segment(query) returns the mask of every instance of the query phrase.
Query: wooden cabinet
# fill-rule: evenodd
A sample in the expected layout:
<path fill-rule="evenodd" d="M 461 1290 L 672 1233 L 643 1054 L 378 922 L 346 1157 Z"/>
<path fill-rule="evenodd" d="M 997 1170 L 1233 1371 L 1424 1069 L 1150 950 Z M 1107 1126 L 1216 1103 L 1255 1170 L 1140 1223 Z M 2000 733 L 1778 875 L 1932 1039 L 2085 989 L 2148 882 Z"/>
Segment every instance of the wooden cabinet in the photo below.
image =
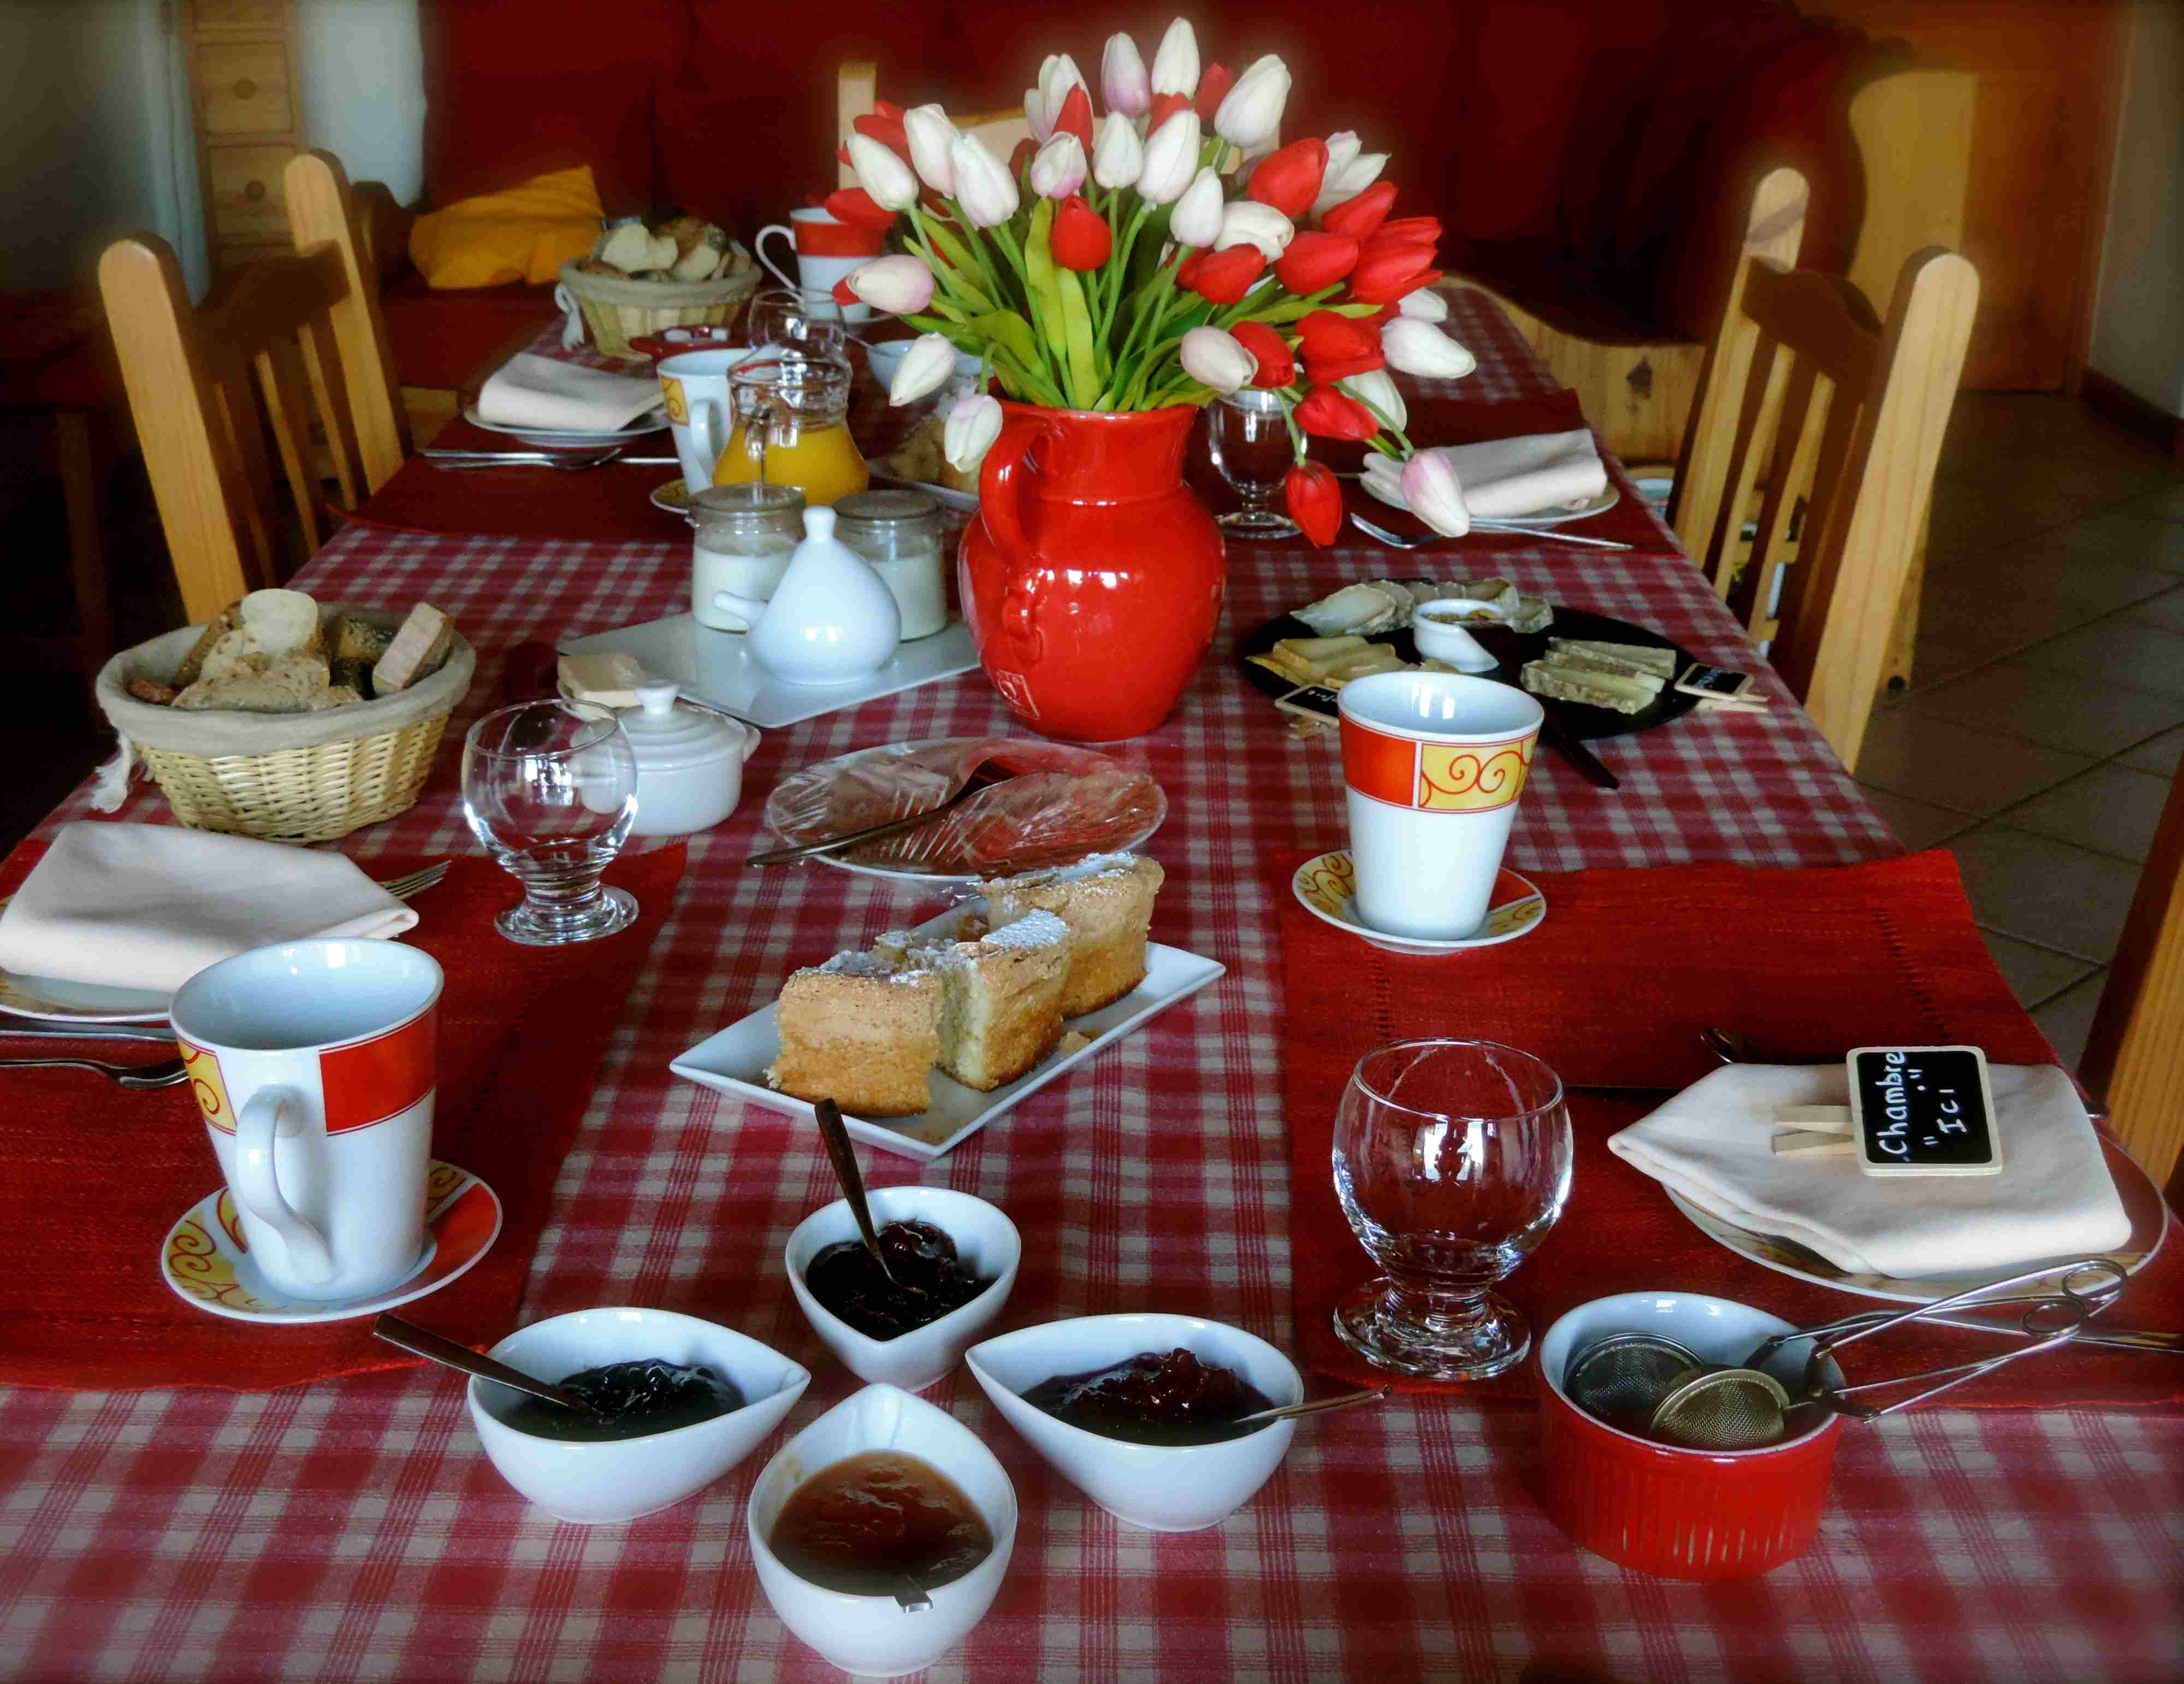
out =
<path fill-rule="evenodd" d="M 201 186 L 209 254 L 215 273 L 289 244 L 288 221 L 281 192 L 282 166 L 304 143 L 295 0 L 182 0 L 175 11 L 190 66 Z"/>

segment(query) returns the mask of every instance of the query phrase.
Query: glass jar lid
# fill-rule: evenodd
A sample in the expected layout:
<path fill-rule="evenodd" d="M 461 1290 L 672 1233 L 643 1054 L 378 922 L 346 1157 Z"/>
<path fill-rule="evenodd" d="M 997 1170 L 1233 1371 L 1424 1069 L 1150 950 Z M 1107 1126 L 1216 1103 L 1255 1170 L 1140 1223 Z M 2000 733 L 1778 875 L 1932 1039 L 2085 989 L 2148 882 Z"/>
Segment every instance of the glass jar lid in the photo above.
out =
<path fill-rule="evenodd" d="M 703 526 L 714 520 L 800 515 L 806 501 L 803 490 L 796 486 L 755 482 L 726 483 L 694 491 L 689 496 L 687 517 L 694 526 Z"/>
<path fill-rule="evenodd" d="M 742 753 L 750 728 L 737 720 L 708 711 L 677 706 L 678 688 L 672 683 L 653 683 L 634 687 L 639 706 L 620 714 L 621 722 L 632 750 L 639 772 L 676 772 L 717 763 Z"/>
<path fill-rule="evenodd" d="M 937 519 L 939 510 L 939 502 L 926 492 L 905 488 L 870 489 L 838 499 L 833 505 L 838 521 L 878 524 Z"/>

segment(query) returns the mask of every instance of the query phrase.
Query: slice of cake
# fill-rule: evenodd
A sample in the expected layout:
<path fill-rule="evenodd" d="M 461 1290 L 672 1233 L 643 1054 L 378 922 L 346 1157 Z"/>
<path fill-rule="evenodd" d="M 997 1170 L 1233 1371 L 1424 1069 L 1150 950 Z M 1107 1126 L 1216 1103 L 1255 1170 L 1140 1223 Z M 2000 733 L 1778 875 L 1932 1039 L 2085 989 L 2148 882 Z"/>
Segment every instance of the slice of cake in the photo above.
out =
<path fill-rule="evenodd" d="M 810 1101 L 831 1097 L 845 1112 L 866 1117 L 904 1116 L 924 1112 L 930 1105 L 928 1075 L 938 1052 L 943 990 L 940 976 L 925 965 L 850 952 L 793 973 L 781 992 L 776 1012 L 781 1052 L 766 1073 L 770 1086 Z"/>
<path fill-rule="evenodd" d="M 1044 1059 L 1061 1035 L 1063 989 L 1071 972 L 1072 934 L 1067 924 L 1050 912 L 1034 912 L 978 940 L 916 951 L 908 961 L 937 972 L 942 987 L 937 1061 L 943 1071 L 968 1086 L 987 1091 L 1023 1073 Z"/>
<path fill-rule="evenodd" d="M 1070 1018 L 1108 1005 L 1136 988 L 1145 979 L 1150 918 L 1155 899 L 1165 877 L 1159 863 L 1141 856 L 1109 853 L 1073 865 L 978 884 L 989 904 L 991 925 L 997 933 L 1034 912 L 1051 912 L 1066 923 L 1072 938 L 1068 976 L 1060 1004 L 1063 1017 Z"/>

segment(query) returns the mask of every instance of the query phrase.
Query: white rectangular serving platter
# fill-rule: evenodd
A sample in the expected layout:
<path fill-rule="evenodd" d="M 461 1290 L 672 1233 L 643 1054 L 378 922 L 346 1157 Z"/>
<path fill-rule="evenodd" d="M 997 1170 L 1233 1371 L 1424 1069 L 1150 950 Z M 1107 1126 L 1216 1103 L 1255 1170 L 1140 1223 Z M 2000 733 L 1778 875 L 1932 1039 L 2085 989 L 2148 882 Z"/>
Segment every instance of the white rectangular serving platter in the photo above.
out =
<path fill-rule="evenodd" d="M 1066 1026 L 1091 1038 L 1089 1045 L 1067 1056 L 1053 1056 L 1015 1080 L 986 1093 L 965 1086 L 935 1068 L 930 1079 L 934 1102 L 927 1112 L 869 1120 L 845 1114 L 846 1130 L 857 1140 L 927 1162 L 937 1158 L 1024 1098 L 1160 1012 L 1223 976 L 1224 965 L 1159 943 L 1148 944 L 1146 977 L 1136 990 L 1100 1009 L 1067 1021 Z M 764 1073 L 780 1052 L 774 1003 L 771 1003 L 692 1048 L 671 1063 L 675 1073 L 738 1098 L 794 1116 L 811 1117 L 811 1104 L 767 1086 Z M 949 940 L 961 914 L 984 911 L 983 901 L 974 898 L 916 926 L 914 934 Z"/>
<path fill-rule="evenodd" d="M 959 617 L 939 633 L 904 644 L 872 678 L 843 685 L 816 686 L 783 683 L 766 672 L 749 653 L 749 637 L 703 627 L 688 612 L 571 640 L 562 644 L 560 653 L 617 652 L 629 654 L 650 672 L 677 685 L 686 694 L 765 729 L 785 726 L 973 670 L 979 665 L 967 627 Z"/>

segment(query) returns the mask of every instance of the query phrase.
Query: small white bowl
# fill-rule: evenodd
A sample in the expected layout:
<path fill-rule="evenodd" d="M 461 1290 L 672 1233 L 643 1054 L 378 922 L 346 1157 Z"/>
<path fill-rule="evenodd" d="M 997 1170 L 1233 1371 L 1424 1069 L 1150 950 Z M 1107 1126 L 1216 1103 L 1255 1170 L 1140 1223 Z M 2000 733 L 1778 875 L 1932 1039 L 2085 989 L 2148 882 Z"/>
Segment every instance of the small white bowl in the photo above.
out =
<path fill-rule="evenodd" d="M 526 1375 L 554 1382 L 591 1368 L 649 1358 L 710 1368 L 733 1384 L 747 1401 L 743 1408 L 710 1420 L 638 1438 L 598 1442 L 572 1442 L 543 1438 L 509 1425 L 504 1418 L 522 1396 L 508 1386 L 474 1378 L 468 1383 L 468 1411 L 493 1466 L 519 1492 L 559 1519 L 581 1524 L 621 1523 L 673 1505 L 710 1485 L 734 1467 L 777 1427 L 810 1383 L 810 1372 L 760 1342 L 702 1319 L 654 1308 L 603 1308 L 563 1314 L 533 1324 L 500 1341 L 486 1354 Z"/>
<path fill-rule="evenodd" d="M 747 1507 L 747 1527 L 754 1564 L 767 1600 L 788 1629 L 833 1664 L 859 1676 L 891 1676 L 925 1668 L 966 1636 L 990 1607 L 1012 1552 L 1019 1515 L 1016 1494 L 1001 1464 L 977 1437 L 947 1413 L 891 1385 L 873 1385 L 858 1391 L 812 1422 L 772 1458 L 755 1484 Z M 878 1450 L 895 1450 L 922 1459 L 944 1473 L 978 1508 L 993 1538 L 993 1552 L 963 1577 L 930 1589 L 932 1608 L 914 1613 L 904 1611 L 890 1595 L 859 1595 L 827 1589 L 794 1574 L 772 1550 L 769 1537 L 788 1497 L 811 1475 L 850 1456 Z"/>
<path fill-rule="evenodd" d="M 1462 672 L 1479 673 L 1495 671 L 1500 663 L 1479 644 L 1462 621 L 1466 616 L 1483 610 L 1490 616 L 1487 623 L 1501 626 L 1507 623 L 1493 605 L 1475 599 L 1445 599 L 1420 605 L 1413 613 L 1411 632 L 1420 657 L 1440 660 Z"/>
<path fill-rule="evenodd" d="M 1100 1506 L 1129 1524 L 1156 1531 L 1195 1531 L 1214 1525 L 1251 1498 L 1279 1464 L 1294 1436 L 1295 1422 L 1288 1419 L 1229 1441 L 1195 1446 L 1151 1446 L 1113 1438 L 1069 1425 L 1026 1401 L 1022 1395 L 1051 1376 L 1100 1370 L 1141 1352 L 1188 1349 L 1203 1362 L 1231 1369 L 1279 1406 L 1302 1402 L 1302 1377 L 1294 1363 L 1274 1347 L 1240 1329 L 1188 1316 L 1139 1313 L 1083 1318 L 1024 1329 L 978 1345 L 967 1352 L 969 1369 L 1000 1412 L 1050 1464 Z"/>
<path fill-rule="evenodd" d="M 890 386 L 915 338 L 897 338 L 865 343 L 868 367 L 882 387 Z M 981 373 L 981 360 L 959 349 L 956 354 L 956 381 L 973 380 Z"/>
<path fill-rule="evenodd" d="M 793 1293 L 815 1332 L 837 1357 L 861 1380 L 919 1391 L 951 1372 L 1005 1307 L 1017 1275 L 1022 1255 L 1022 1239 L 1013 1223 L 997 1207 L 968 1194 L 936 1186 L 905 1185 L 868 1190 L 868 1198 L 877 1229 L 895 1221 L 922 1219 L 950 1235 L 961 1258 L 975 1275 L 995 1277 L 994 1283 L 976 1298 L 933 1322 L 891 1340 L 876 1340 L 851 1327 L 820 1304 L 809 1290 L 804 1273 L 817 1253 L 831 1244 L 859 1238 L 846 1198 L 815 1211 L 792 1232 L 783 1255 Z"/>

